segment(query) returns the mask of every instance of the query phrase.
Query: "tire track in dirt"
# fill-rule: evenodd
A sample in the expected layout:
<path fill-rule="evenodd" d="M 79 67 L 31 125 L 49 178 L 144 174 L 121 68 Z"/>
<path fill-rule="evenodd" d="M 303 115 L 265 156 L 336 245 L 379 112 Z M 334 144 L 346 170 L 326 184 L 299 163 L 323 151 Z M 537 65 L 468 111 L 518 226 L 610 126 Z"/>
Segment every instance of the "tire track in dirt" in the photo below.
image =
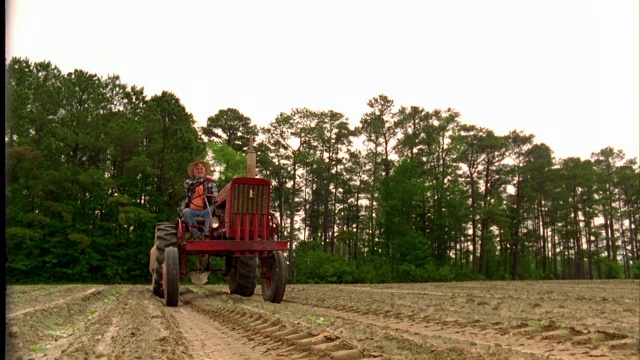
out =
<path fill-rule="evenodd" d="M 314 293 L 318 296 L 289 296 L 288 301 L 302 307 L 328 317 L 335 317 L 354 322 L 366 323 L 378 329 L 371 331 L 383 333 L 390 338 L 395 338 L 399 341 L 413 342 L 414 346 L 433 351 L 435 346 L 445 345 L 454 340 L 465 347 L 484 346 L 487 353 L 494 353 L 499 350 L 514 352 L 510 356 L 528 356 L 545 357 L 549 356 L 560 359 L 577 359 L 587 357 L 620 358 L 632 358 L 639 355 L 637 341 L 625 334 L 596 329 L 592 330 L 581 330 L 552 321 L 538 323 L 520 322 L 485 321 L 480 319 L 496 319 L 495 314 L 484 316 L 470 316 L 459 306 L 451 306 L 451 302 L 461 297 L 439 292 L 423 292 L 355 287 L 361 294 L 359 302 L 354 302 L 351 294 L 332 293 L 329 286 L 323 293 Z M 407 294 L 437 298 L 419 301 L 415 298 L 403 299 L 402 296 Z M 376 293 L 385 293 L 384 297 L 362 294 L 367 292 Z M 490 304 L 481 299 L 477 304 L 483 308 Z M 498 309 L 495 307 L 481 312 L 489 313 Z M 448 305 L 441 300 L 449 297 Z M 470 297 L 466 302 L 475 303 Z M 325 298 L 323 294 L 332 294 Z M 348 287 L 338 287 L 343 290 Z"/>
<path fill-rule="evenodd" d="M 312 359 L 327 358 L 347 360 L 366 358 L 363 352 L 353 346 L 337 335 L 327 332 L 319 333 L 310 332 L 307 328 L 287 321 L 272 313 L 267 313 L 244 305 L 242 298 L 217 292 L 205 292 L 197 293 L 189 290 L 182 293 L 181 301 L 197 313 L 207 316 L 211 320 L 217 322 L 221 328 L 232 331 L 234 335 L 245 340 L 245 350 L 249 347 L 256 356 L 256 359 L 296 358 Z M 228 359 L 250 359 L 246 356 L 234 357 Z"/>
<path fill-rule="evenodd" d="M 12 305 L 8 322 L 8 359 L 178 359 L 183 360 L 215 358 L 236 359 L 360 359 L 365 358 L 404 359 L 582 359 L 595 357 L 605 359 L 637 359 L 640 354 L 639 295 L 637 281 L 595 282 L 544 282 L 354 285 L 288 285 L 284 301 L 278 304 L 263 301 L 259 286 L 254 296 L 246 298 L 229 294 L 226 285 L 183 285 L 179 307 L 165 307 L 161 299 L 153 295 L 149 285 L 75 286 L 39 286 L 9 286 L 6 300 Z"/>
<path fill-rule="evenodd" d="M 204 317 L 199 313 L 195 311 L 188 306 L 184 305 L 172 309 L 168 311 L 176 320 L 181 332 L 188 342 L 188 347 L 192 356 L 196 360 L 221 359 L 235 359 L 258 360 L 265 359 L 254 347 L 248 347 L 251 343 L 244 338 L 229 330 L 208 318 Z"/>
<path fill-rule="evenodd" d="M 502 355 L 508 358 L 531 359 L 537 359 L 546 358 L 544 351 L 528 351 L 526 345 L 535 346 L 537 343 L 530 341 L 521 349 L 516 346 L 508 346 L 496 336 L 482 334 L 483 330 L 477 329 L 468 329 L 463 326 L 454 326 L 456 322 L 448 322 L 444 324 L 432 323 L 427 320 L 405 321 L 392 312 L 387 316 L 367 312 L 355 311 L 353 307 L 346 306 L 346 310 L 331 308 L 322 308 L 301 304 L 290 301 L 286 305 L 300 307 L 295 311 L 312 313 L 335 319 L 340 319 L 342 333 L 352 333 L 358 331 L 362 333 L 360 337 L 368 346 L 389 342 L 388 347 L 393 348 L 411 347 L 413 353 L 422 353 L 443 354 L 455 352 L 457 357 L 464 356 L 476 356 L 480 353 Z"/>

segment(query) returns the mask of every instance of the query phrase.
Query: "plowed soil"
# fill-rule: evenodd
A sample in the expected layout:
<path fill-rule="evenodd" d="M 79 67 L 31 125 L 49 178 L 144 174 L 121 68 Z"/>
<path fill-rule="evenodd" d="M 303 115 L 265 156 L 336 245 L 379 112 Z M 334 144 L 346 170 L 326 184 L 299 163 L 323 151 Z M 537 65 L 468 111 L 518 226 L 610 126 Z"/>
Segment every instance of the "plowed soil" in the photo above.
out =
<path fill-rule="evenodd" d="M 640 340 L 640 283 L 636 281 L 548 281 L 544 282 L 482 282 L 364 285 L 288 285 L 283 302 L 279 304 L 263 302 L 259 285 L 253 297 L 245 298 L 229 294 L 226 285 L 181 285 L 180 306 L 170 308 L 152 294 L 150 286 L 124 285 L 9 286 L 7 290 L 7 359 L 14 359 L 349 359 L 590 359 L 638 359 Z"/>

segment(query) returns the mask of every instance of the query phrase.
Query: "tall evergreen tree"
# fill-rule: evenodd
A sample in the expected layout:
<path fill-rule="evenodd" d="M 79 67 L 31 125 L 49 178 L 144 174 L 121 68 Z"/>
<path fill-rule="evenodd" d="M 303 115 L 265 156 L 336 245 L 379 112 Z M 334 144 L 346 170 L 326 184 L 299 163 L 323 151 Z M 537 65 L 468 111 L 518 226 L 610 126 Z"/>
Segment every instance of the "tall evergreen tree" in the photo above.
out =
<path fill-rule="evenodd" d="M 346 151 L 351 145 L 353 132 L 343 114 L 332 111 L 320 113 L 315 126 L 315 138 L 318 144 L 322 159 L 322 170 L 323 174 L 321 182 L 322 196 L 322 236 L 325 252 L 334 254 L 335 238 L 335 213 L 330 211 L 331 200 L 333 197 L 334 203 L 332 207 L 335 210 L 335 197 L 337 190 L 337 181 L 336 170 Z"/>
<path fill-rule="evenodd" d="M 291 195 L 289 226 L 288 237 L 289 235 L 289 248 L 290 262 L 293 252 L 293 248 L 296 237 L 296 232 L 295 227 L 297 210 L 296 205 L 296 199 L 298 191 L 297 187 L 298 183 L 297 171 L 300 163 L 307 155 L 309 144 L 317 118 L 311 110 L 306 109 L 294 109 L 290 114 L 282 113 L 268 125 L 268 132 L 271 134 L 270 139 L 274 142 L 270 146 L 280 152 L 286 153 L 290 160 L 291 188 Z M 290 266 L 290 276 L 293 270 Z"/>
<path fill-rule="evenodd" d="M 253 125 L 250 118 L 242 114 L 238 109 L 231 108 L 218 111 L 214 116 L 207 117 L 207 125 L 200 128 L 203 135 L 208 139 L 213 139 L 218 143 L 224 143 L 234 150 L 239 153 L 245 153 L 249 145 L 249 138 L 258 136 L 258 130 L 257 126 Z"/>

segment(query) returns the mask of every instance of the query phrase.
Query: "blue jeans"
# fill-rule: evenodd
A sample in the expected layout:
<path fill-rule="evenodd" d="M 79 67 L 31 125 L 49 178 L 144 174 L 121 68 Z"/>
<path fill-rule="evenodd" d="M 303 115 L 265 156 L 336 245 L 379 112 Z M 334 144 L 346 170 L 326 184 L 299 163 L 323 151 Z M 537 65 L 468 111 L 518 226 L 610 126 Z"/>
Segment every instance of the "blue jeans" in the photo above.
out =
<path fill-rule="evenodd" d="M 200 217 L 205 219 L 205 233 L 207 237 L 209 234 L 209 230 L 211 218 L 211 215 L 208 209 L 198 210 L 194 210 L 189 208 L 185 208 L 182 212 L 182 216 L 184 221 L 187 225 L 196 225 L 196 218 Z M 196 226 L 191 227 L 191 234 L 192 238 L 198 237 L 199 232 Z"/>

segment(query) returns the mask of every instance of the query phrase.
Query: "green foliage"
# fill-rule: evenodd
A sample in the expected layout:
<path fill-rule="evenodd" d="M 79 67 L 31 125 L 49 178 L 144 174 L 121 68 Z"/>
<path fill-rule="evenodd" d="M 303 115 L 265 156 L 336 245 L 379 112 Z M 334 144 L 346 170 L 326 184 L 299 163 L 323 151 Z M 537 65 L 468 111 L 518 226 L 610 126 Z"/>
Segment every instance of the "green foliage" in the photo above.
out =
<path fill-rule="evenodd" d="M 340 257 L 332 256 L 324 252 L 321 243 L 317 240 L 300 244 L 297 249 L 296 254 L 298 260 L 295 281 L 299 283 L 393 283 L 466 281 L 473 280 L 483 280 L 483 277 L 473 273 L 471 269 L 455 265 L 439 266 L 432 262 L 427 262 L 420 266 L 409 263 L 403 263 L 395 266 L 383 258 L 369 257 L 357 262 L 348 262 Z"/>
<path fill-rule="evenodd" d="M 154 219 L 154 215 L 147 210 L 134 206 L 122 206 L 117 210 L 119 210 L 118 219 L 119 224 L 126 228 L 133 226 L 142 222 L 148 221 L 152 221 Z"/>
<path fill-rule="evenodd" d="M 351 283 L 356 282 L 356 271 L 355 264 L 348 262 L 342 258 L 333 256 L 324 252 L 322 244 L 318 241 L 310 241 L 312 242 L 303 243 L 298 246 L 296 250 L 297 265 L 295 281 L 299 283 Z"/>
<path fill-rule="evenodd" d="M 394 278 L 391 265 L 384 259 L 377 257 L 368 257 L 357 263 L 357 276 L 356 274 L 357 283 L 391 283 L 396 279 Z"/>
<path fill-rule="evenodd" d="M 429 257 L 429 250 L 425 238 L 414 230 L 413 223 L 415 214 L 419 211 L 418 205 L 426 190 L 419 168 L 415 162 L 405 158 L 388 178 L 382 181 L 382 187 L 380 204 L 381 214 L 379 222 L 382 233 L 384 254 L 397 264 L 408 263 L 418 267 L 423 266 Z"/>
<path fill-rule="evenodd" d="M 443 266 L 430 263 L 423 267 L 417 268 L 409 264 L 403 264 L 394 282 L 406 282 L 410 283 L 419 282 L 440 282 L 463 281 L 473 281 L 484 280 L 483 276 L 474 273 L 469 269 L 464 268 L 462 269 L 456 266 L 448 265 Z"/>
<path fill-rule="evenodd" d="M 531 272 L 532 273 L 527 273 L 528 277 L 526 278 L 519 278 L 522 280 L 554 280 L 553 274 L 549 273 L 545 273 L 541 271 L 536 269 Z M 504 279 L 507 280 L 509 279 Z"/>
<path fill-rule="evenodd" d="M 623 273 L 624 269 L 623 265 L 616 261 L 605 258 L 601 258 L 601 262 L 603 266 L 603 279 L 619 279 L 623 278 Z"/>
<path fill-rule="evenodd" d="M 633 279 L 640 279 L 640 261 L 635 261 L 631 267 L 631 275 Z"/>
<path fill-rule="evenodd" d="M 482 281 L 487 279 L 483 276 L 474 272 L 471 268 L 464 266 L 460 266 L 459 262 L 449 266 L 445 266 L 442 271 L 446 273 L 450 271 L 452 275 L 451 278 L 452 281 Z"/>
<path fill-rule="evenodd" d="M 257 127 L 251 123 L 251 119 L 247 117 L 234 108 L 229 108 L 219 111 L 213 116 L 208 117 L 206 126 L 200 128 L 204 136 L 208 138 L 213 138 L 216 144 L 224 144 L 238 153 L 244 152 L 248 147 L 250 137 L 254 137 L 258 135 Z"/>
<path fill-rule="evenodd" d="M 148 283 L 148 258 L 156 221 L 175 221 L 177 207 L 186 195 L 183 186 L 187 164 L 197 159 L 212 159 L 220 189 L 235 177 L 245 175 L 245 156 L 250 137 L 255 137 L 259 175 L 271 181 L 272 208 L 280 222 L 281 237 L 296 245 L 292 274 L 297 282 L 322 283 L 447 281 L 523 279 L 584 278 L 587 266 L 597 266 L 605 278 L 623 278 L 624 267 L 614 259 L 638 247 L 640 176 L 637 159 L 626 159 L 622 151 L 607 147 L 593 153 L 591 159 L 568 158 L 556 160 L 547 144 L 534 144 L 534 136 L 515 130 L 501 137 L 489 129 L 459 123 L 460 114 L 453 109 L 428 111 L 418 106 L 394 108 L 394 101 L 383 94 L 368 101 L 369 110 L 353 130 L 344 114 L 331 110 L 294 109 L 289 113 L 281 113 L 259 131 L 238 109 L 222 109 L 200 128 L 177 96 L 167 90 L 148 99 L 141 88 L 122 83 L 117 74 L 103 78 L 79 69 L 64 75 L 54 64 L 14 58 L 5 64 L 6 90 L 5 148 L 7 217 L 5 235 L 8 254 L 6 273 L 8 283 L 85 282 L 113 283 L 126 282 Z M 640 278 L 638 261 L 632 265 L 632 277 Z M 300 238 L 315 238 L 314 242 L 298 243 Z M 351 146 L 359 137 L 363 146 Z"/>
<path fill-rule="evenodd" d="M 41 352 L 45 349 L 48 344 L 46 343 L 39 343 L 39 344 L 31 346 L 30 348 L 32 352 L 36 353 L 40 353 Z"/>
<path fill-rule="evenodd" d="M 174 219 L 178 201 L 185 195 L 181 185 L 186 176 L 185 165 L 194 159 L 203 157 L 206 148 L 199 138 L 192 118 L 174 95 L 166 92 L 147 101 L 140 89 L 122 84 L 117 76 L 104 78 L 79 70 L 64 75 L 54 66 L 43 62 L 33 64 L 23 59 L 13 59 L 7 64 L 8 118 L 6 132 L 9 173 L 7 190 L 7 281 L 11 283 L 64 282 L 148 282 L 147 262 L 155 222 L 159 219 Z"/>
<path fill-rule="evenodd" d="M 307 322 L 312 323 L 319 324 L 323 324 L 327 322 L 327 319 L 323 318 L 325 317 L 308 316 L 307 318 Z"/>
<path fill-rule="evenodd" d="M 425 238 L 420 233 L 412 232 L 404 236 L 398 236 L 395 240 L 392 247 L 393 258 L 396 263 L 407 265 L 417 268 L 422 268 L 428 265 L 432 257 L 431 254 L 430 248 L 427 243 Z"/>
<path fill-rule="evenodd" d="M 213 168 L 218 174 L 216 181 L 217 186 L 221 189 L 229 183 L 233 178 L 237 177 L 246 176 L 246 163 L 247 165 L 246 155 L 236 151 L 225 143 L 218 144 L 211 141 L 207 143 L 207 149 L 212 153 L 213 161 L 212 159 Z"/>

